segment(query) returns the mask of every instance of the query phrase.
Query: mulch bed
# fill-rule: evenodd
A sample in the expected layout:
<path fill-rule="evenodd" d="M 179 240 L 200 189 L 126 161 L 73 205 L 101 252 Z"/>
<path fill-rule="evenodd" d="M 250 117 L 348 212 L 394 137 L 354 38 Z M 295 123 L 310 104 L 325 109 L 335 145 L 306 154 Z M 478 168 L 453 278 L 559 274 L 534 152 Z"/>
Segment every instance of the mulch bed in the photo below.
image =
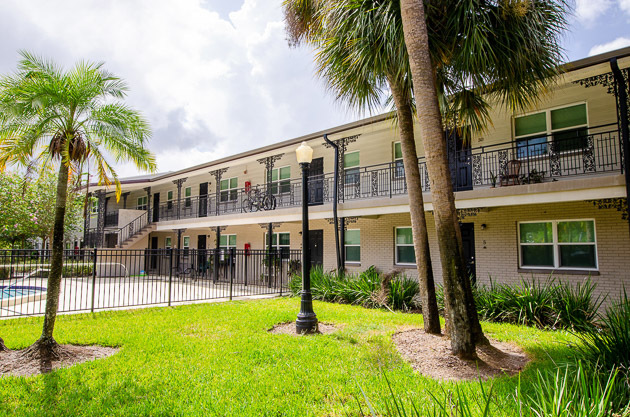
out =
<path fill-rule="evenodd" d="M 278 324 L 269 330 L 270 333 L 277 334 L 286 334 L 296 336 L 308 336 L 313 334 L 300 334 L 296 333 L 296 325 L 294 321 L 290 322 Z M 329 334 L 334 332 L 340 328 L 330 323 L 323 323 L 319 322 L 318 325 L 318 332 L 314 334 Z"/>
<path fill-rule="evenodd" d="M 490 346 L 477 346 L 478 360 L 474 361 L 463 360 L 451 354 L 450 347 L 450 340 L 443 336 L 427 334 L 420 328 L 407 331 L 399 332 L 393 335 L 393 340 L 401 356 L 412 365 L 413 369 L 423 375 L 442 380 L 449 380 L 453 381 L 462 380 L 486 379 L 502 375 L 513 375 L 524 369 L 530 360 L 522 349 L 512 344 L 497 341 L 490 339 Z"/>
<path fill-rule="evenodd" d="M 24 355 L 24 350 L 12 350 L 0 351 L 0 377 L 7 376 L 31 376 L 46 373 L 56 369 L 68 367 L 85 362 L 108 357 L 117 353 L 120 349 L 93 345 L 88 346 L 68 345 L 60 345 L 62 353 L 59 358 L 54 358 L 50 360 L 44 360 L 37 358 L 32 358 Z"/>

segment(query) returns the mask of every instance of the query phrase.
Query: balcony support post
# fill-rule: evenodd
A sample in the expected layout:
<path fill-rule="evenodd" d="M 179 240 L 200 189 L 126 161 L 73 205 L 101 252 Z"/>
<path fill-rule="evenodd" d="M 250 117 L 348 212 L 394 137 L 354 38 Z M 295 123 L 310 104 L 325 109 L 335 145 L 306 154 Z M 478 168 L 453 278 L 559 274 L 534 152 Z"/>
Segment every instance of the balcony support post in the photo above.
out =
<path fill-rule="evenodd" d="M 127 199 L 130 193 L 131 192 L 124 192 L 126 193 L 122 193 L 123 201 L 123 209 L 127 209 Z"/>
<path fill-rule="evenodd" d="M 270 156 L 263 158 L 257 160 L 258 163 L 265 165 L 266 173 L 266 191 L 268 195 L 272 195 L 272 185 L 273 181 L 272 176 L 272 172 L 275 165 L 275 162 L 279 160 L 284 154 L 279 154 Z"/>
<path fill-rule="evenodd" d="M 173 182 L 177 187 L 177 220 L 181 219 L 181 192 L 183 183 L 188 179 L 186 178 L 182 178 L 178 179 L 173 181 Z"/>
<path fill-rule="evenodd" d="M 147 214 L 147 218 L 149 221 L 152 220 L 151 201 L 151 187 L 145 187 L 144 190 L 146 191 L 147 195 L 147 209 L 146 207 Z"/>
<path fill-rule="evenodd" d="M 215 204 L 215 213 L 218 217 L 219 213 L 220 203 L 220 185 L 222 177 L 222 176 L 227 170 L 227 168 L 223 168 L 215 170 L 214 170 L 209 173 L 215 178 L 215 189 L 216 193 Z"/>
<path fill-rule="evenodd" d="M 615 80 L 619 113 L 618 113 L 620 125 L 620 133 L 622 142 L 623 154 L 623 164 L 622 168 L 625 176 L 626 194 L 627 203 L 630 202 L 630 135 L 628 121 L 629 116 L 627 83 L 617 63 L 617 58 L 611 58 L 610 63 Z M 630 204 L 628 204 L 627 213 L 629 228 L 630 232 Z"/>

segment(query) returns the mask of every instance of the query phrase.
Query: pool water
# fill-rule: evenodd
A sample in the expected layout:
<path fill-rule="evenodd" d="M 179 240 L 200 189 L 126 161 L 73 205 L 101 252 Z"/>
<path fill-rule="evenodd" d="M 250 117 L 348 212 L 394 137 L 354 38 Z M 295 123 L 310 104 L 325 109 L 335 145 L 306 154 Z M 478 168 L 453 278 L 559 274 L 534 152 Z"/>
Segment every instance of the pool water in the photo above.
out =
<path fill-rule="evenodd" d="M 36 294 L 42 291 L 42 288 L 36 287 L 10 287 L 8 288 L 2 288 L 0 295 L 0 299 L 14 298 L 23 296 L 27 295 Z"/>

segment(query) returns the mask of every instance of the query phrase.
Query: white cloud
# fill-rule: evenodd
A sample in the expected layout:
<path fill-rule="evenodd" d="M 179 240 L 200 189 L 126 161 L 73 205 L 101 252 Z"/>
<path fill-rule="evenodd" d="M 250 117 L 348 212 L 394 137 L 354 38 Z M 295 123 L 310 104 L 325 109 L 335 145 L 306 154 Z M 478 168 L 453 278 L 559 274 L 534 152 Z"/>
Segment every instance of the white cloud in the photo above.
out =
<path fill-rule="evenodd" d="M 578 21 L 584 24 L 591 24 L 597 20 L 597 18 L 606 13 L 607 10 L 612 6 L 613 2 L 610 0 L 576 0 L 576 4 L 575 15 L 577 17 Z M 622 1 L 628 1 L 626 0 L 619 0 Z"/>
<path fill-rule="evenodd" d="M 588 55 L 591 56 L 618 49 L 625 47 L 630 46 L 630 38 L 623 37 L 619 37 L 612 41 L 607 43 L 593 46 L 590 50 Z"/>
<path fill-rule="evenodd" d="M 624 11 L 625 13 L 630 14 L 630 0 L 618 0 L 618 2 L 620 9 Z"/>
<path fill-rule="evenodd" d="M 106 61 L 106 68 L 125 79 L 131 87 L 128 103 L 144 112 L 154 128 L 154 137 L 150 146 L 157 155 L 160 171 L 173 170 L 351 121 L 351 115 L 339 111 L 313 76 L 312 54 L 305 50 L 289 49 L 285 38 L 281 1 L 244 0 L 239 9 L 230 13 L 228 19 L 209 9 L 209 4 L 201 0 L 111 0 L 68 0 L 51 2 L 46 0 L 4 0 L 0 5 L 0 34 L 4 45 L 0 46 L 0 70 L 5 72 L 15 67 L 17 49 L 28 49 L 69 66 L 81 59 Z"/>

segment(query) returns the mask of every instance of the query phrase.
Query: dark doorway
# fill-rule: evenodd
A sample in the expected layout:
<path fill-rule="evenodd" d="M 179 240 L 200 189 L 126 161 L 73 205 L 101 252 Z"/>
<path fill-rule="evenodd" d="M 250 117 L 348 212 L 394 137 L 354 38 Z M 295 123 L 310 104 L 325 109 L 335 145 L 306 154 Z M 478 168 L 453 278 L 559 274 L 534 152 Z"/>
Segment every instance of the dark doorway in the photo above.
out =
<path fill-rule="evenodd" d="M 312 162 L 309 168 L 309 182 L 308 186 L 309 196 L 308 201 L 309 205 L 319 205 L 323 204 L 324 197 L 323 192 L 324 173 L 323 158 L 315 158 Z"/>
<path fill-rule="evenodd" d="M 117 246 L 118 242 L 118 234 L 116 233 L 108 233 L 106 234 L 105 235 L 105 247 L 108 248 L 114 248 Z"/>
<path fill-rule="evenodd" d="M 206 254 L 207 236 L 205 235 L 198 235 L 197 242 L 197 251 L 198 255 L 197 266 L 197 271 L 205 273 L 206 267 L 206 258 L 207 252 Z"/>
<path fill-rule="evenodd" d="M 469 275 L 473 283 L 476 283 L 475 249 L 474 228 L 474 223 L 460 223 L 464 256 Z"/>
<path fill-rule="evenodd" d="M 154 222 L 158 222 L 159 220 L 159 210 L 160 194 L 156 192 L 153 196 L 153 210 L 152 221 Z"/>
<path fill-rule="evenodd" d="M 157 254 L 158 246 L 158 238 L 157 236 L 153 236 L 152 238 L 151 236 L 151 243 L 150 247 L 152 255 L 151 257 L 150 266 L 151 269 L 157 269 L 159 255 Z"/>
<path fill-rule="evenodd" d="M 447 139 L 449 162 L 454 190 L 457 191 L 471 190 L 473 188 L 472 175 L 472 159 L 471 142 L 470 138 L 466 139 L 457 129 L 446 133 Z"/>
<path fill-rule="evenodd" d="M 201 183 L 199 186 L 199 217 L 206 217 L 207 215 L 207 206 L 208 184 L 206 181 L 205 183 Z M 204 241 L 204 246 L 205 244 L 205 239 Z M 205 250 L 205 245 L 204 248 Z"/>
<path fill-rule="evenodd" d="M 323 230 L 309 230 L 309 244 L 310 254 L 311 266 L 323 266 Z"/>

